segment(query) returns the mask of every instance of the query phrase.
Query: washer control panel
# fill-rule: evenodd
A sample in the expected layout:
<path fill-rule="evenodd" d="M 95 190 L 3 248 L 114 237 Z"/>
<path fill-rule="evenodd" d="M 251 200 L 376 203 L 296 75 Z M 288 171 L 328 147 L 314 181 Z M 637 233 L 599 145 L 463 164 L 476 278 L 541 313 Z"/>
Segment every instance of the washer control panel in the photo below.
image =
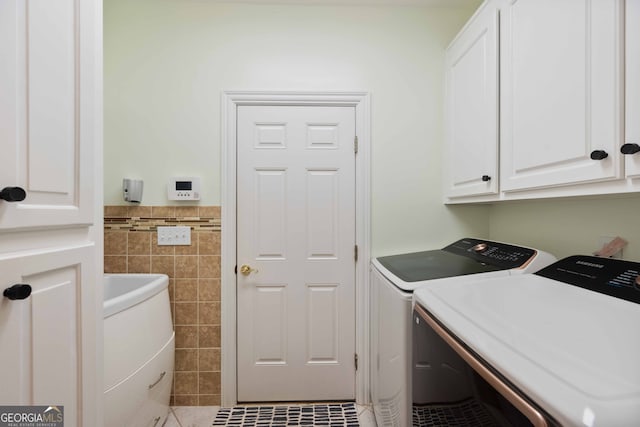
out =
<path fill-rule="evenodd" d="M 611 296 L 640 304 L 640 263 L 616 259 L 577 255 L 568 257 L 546 267 L 535 274 L 544 277 L 562 282 Z"/>
<path fill-rule="evenodd" d="M 528 263 L 537 254 L 534 249 L 516 246 L 503 243 L 482 240 L 470 238 L 465 238 L 446 246 L 443 250 L 458 255 L 467 257 L 480 262 L 506 269 L 518 268 Z"/>

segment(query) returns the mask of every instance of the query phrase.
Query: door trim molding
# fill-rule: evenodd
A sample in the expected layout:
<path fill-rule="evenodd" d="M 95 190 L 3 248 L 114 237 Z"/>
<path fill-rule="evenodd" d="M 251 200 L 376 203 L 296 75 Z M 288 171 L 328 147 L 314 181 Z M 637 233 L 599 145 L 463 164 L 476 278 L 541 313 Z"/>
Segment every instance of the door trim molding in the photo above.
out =
<path fill-rule="evenodd" d="M 369 404 L 369 297 L 370 229 L 370 163 L 371 155 L 370 132 L 370 95 L 366 92 L 282 92 L 260 91 L 223 91 L 221 95 L 222 186 L 221 269 L 221 365 L 221 406 L 231 406 L 237 404 L 237 344 L 236 340 L 237 322 L 236 276 L 234 272 L 236 264 L 236 173 L 237 169 L 236 150 L 237 146 L 236 135 L 237 107 L 249 105 L 332 106 L 354 106 L 356 130 L 359 145 L 356 159 L 356 243 L 359 248 L 359 257 L 356 267 L 356 350 L 359 357 L 355 383 L 356 403 Z"/>

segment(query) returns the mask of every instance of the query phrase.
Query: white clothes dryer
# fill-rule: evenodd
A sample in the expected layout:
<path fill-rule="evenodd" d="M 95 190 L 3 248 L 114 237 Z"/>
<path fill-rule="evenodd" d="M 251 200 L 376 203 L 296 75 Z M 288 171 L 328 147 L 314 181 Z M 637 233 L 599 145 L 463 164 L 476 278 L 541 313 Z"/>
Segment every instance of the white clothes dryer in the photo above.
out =
<path fill-rule="evenodd" d="M 640 335 L 637 330 L 640 323 L 640 263 L 587 256 L 570 256 L 533 274 L 483 279 L 462 279 L 446 285 L 442 283 L 419 289 L 414 293 L 415 307 L 414 326 L 420 336 L 420 347 L 424 349 L 415 361 L 426 371 L 447 372 L 441 375 L 430 375 L 414 382 L 414 406 L 419 416 L 414 426 L 442 425 L 441 420 L 447 418 L 446 425 L 465 426 L 531 426 L 630 427 L 640 424 Z"/>

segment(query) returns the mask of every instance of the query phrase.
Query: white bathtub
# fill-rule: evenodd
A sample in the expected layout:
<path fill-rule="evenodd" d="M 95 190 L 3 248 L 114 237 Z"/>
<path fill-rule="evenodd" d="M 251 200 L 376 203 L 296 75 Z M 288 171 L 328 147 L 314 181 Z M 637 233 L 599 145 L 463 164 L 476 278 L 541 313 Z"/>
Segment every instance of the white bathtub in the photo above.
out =
<path fill-rule="evenodd" d="M 106 274 L 104 278 L 104 427 L 142 426 L 147 427 L 158 427 L 162 425 L 168 413 L 171 388 L 173 378 L 175 338 L 172 322 L 168 290 L 168 279 L 167 275 L 151 274 Z"/>

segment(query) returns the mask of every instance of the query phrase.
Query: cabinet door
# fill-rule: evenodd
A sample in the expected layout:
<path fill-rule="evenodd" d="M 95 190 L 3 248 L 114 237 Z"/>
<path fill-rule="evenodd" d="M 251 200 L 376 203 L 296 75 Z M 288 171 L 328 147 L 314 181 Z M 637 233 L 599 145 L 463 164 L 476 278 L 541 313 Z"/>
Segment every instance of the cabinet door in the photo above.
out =
<path fill-rule="evenodd" d="M 493 2 L 485 2 L 449 47 L 446 54 L 446 124 L 445 165 L 445 195 L 450 198 L 475 195 L 494 194 L 498 191 L 497 167 L 498 147 L 498 11 Z"/>
<path fill-rule="evenodd" d="M 88 400 L 93 397 L 94 389 L 83 390 L 82 366 L 94 367 L 95 342 L 90 339 L 95 333 L 96 320 L 94 271 L 93 264 L 93 245 L 34 252 L 0 255 L 0 291 L 19 283 L 32 286 L 32 294 L 24 300 L 11 300 L 0 296 L 0 377 L 5 386 L 0 388 L 0 401 L 4 405 L 64 405 L 65 426 L 79 426 L 83 399 Z"/>
<path fill-rule="evenodd" d="M 27 198 L 20 202 L 0 201 L 0 230 L 37 226 L 87 224 L 92 222 L 93 153 L 96 115 L 95 86 L 96 59 L 94 41 L 95 1 L 55 0 L 23 1 L 0 0 L 0 56 L 2 63 L 0 70 L 0 150 L 3 160 L 0 170 L 0 189 L 17 186 L 26 190 Z"/>
<path fill-rule="evenodd" d="M 621 178 L 622 164 L 619 149 L 621 143 L 622 31 L 623 7 L 622 0 L 507 0 L 501 15 L 501 125 L 501 188 L 506 191 Z M 590 158 L 603 152 L 607 154 L 606 158 L 597 161 Z"/>
<path fill-rule="evenodd" d="M 626 22 L 625 26 L 626 30 L 626 53 L 625 58 L 626 70 L 625 74 L 626 78 L 625 86 L 626 90 L 626 96 L 625 143 L 640 145 L 640 0 L 626 0 Z M 630 152 L 625 156 L 625 170 L 628 177 L 640 177 L 640 152 L 632 154 Z M 632 151 L 640 147 L 626 146 Z"/>

